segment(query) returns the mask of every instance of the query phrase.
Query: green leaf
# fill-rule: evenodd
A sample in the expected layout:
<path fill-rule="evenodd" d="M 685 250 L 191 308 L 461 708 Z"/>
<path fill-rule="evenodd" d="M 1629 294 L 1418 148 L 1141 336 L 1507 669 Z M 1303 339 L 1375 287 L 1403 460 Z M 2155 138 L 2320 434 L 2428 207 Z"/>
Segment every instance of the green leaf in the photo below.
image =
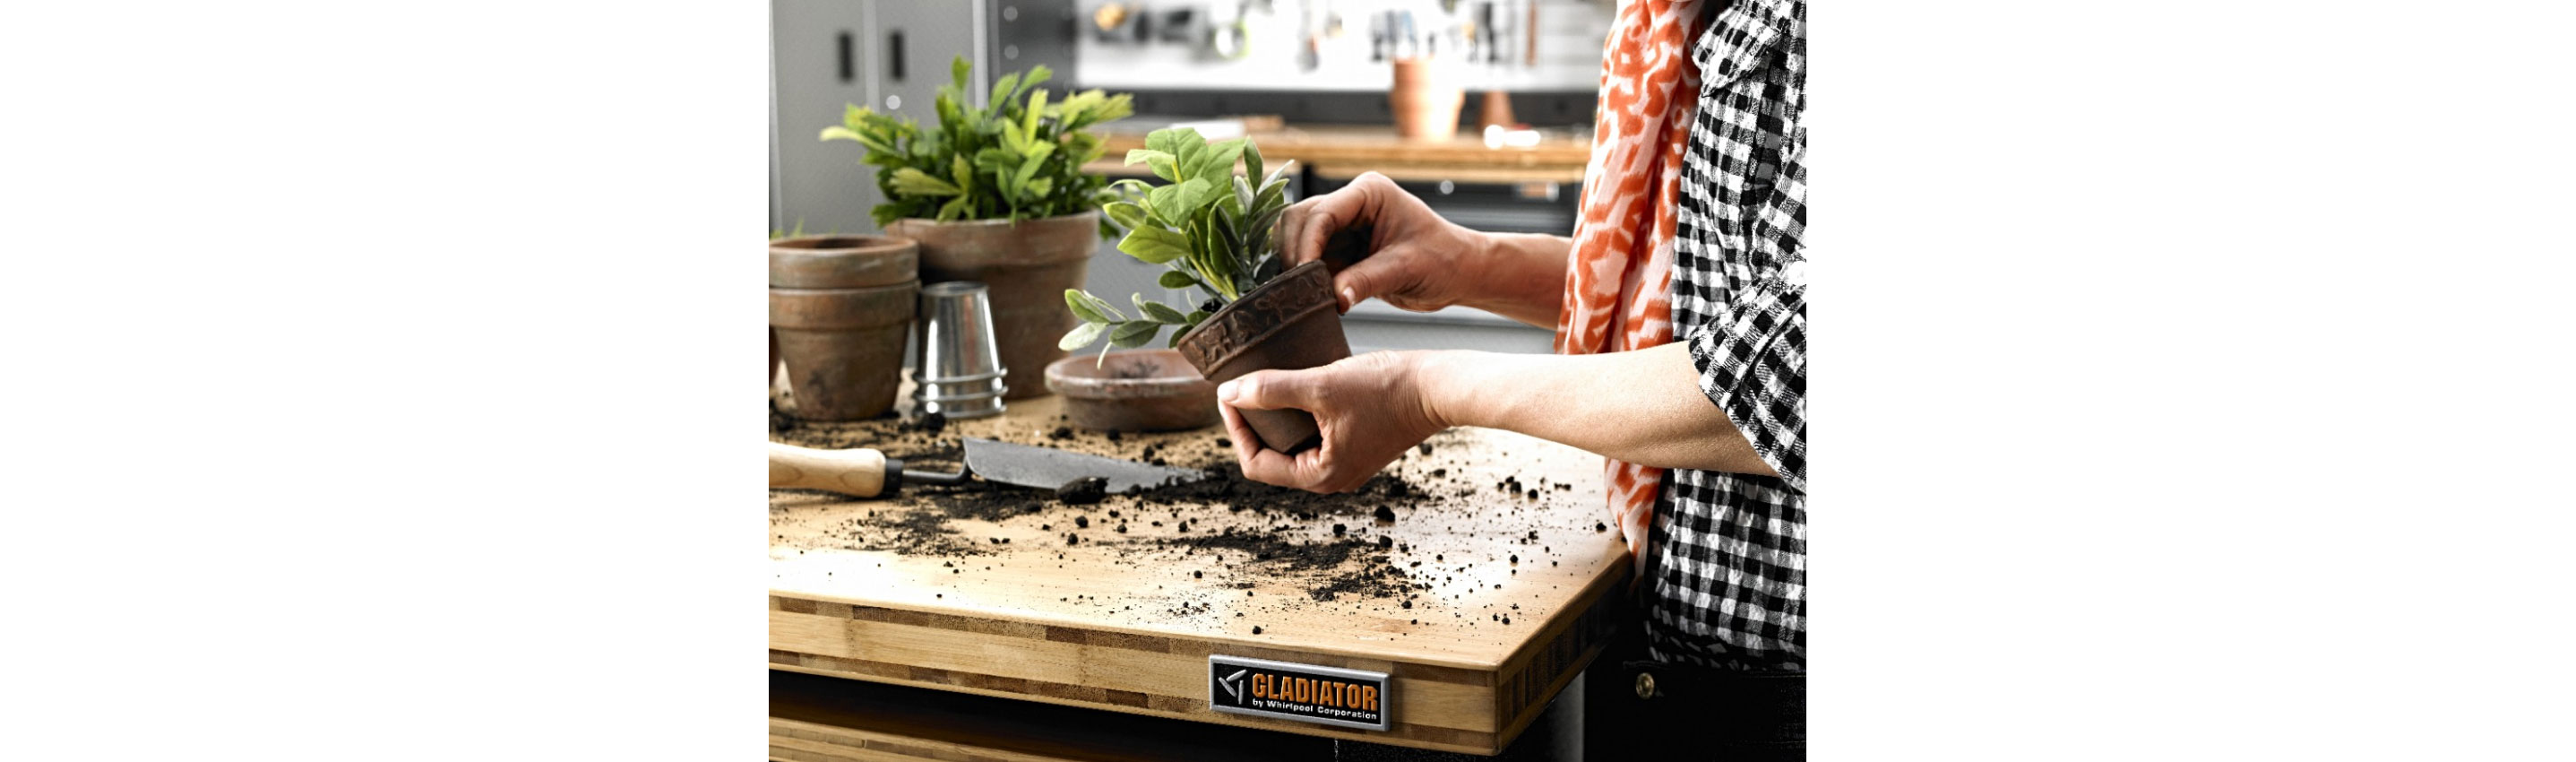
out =
<path fill-rule="evenodd" d="M 1028 100 L 1028 106 L 1023 114 L 1020 129 L 1020 136 L 1025 140 L 1034 140 L 1039 121 L 1043 115 L 1049 92 L 1041 88 L 1032 92 Z"/>
<path fill-rule="evenodd" d="M 1015 99 L 1020 85 L 1021 74 L 1013 71 L 997 80 L 990 94 L 993 100 L 1007 102 Z"/>
<path fill-rule="evenodd" d="M 1162 152 L 1177 158 L 1183 154 L 1181 147 L 1185 141 L 1183 136 L 1196 137 L 1195 130 L 1184 128 L 1163 128 L 1148 133 L 1146 144 L 1149 149 Z"/>
<path fill-rule="evenodd" d="M 1055 147 L 1051 144 L 1040 142 L 1032 145 L 1032 150 L 1018 168 L 1017 177 L 1019 182 L 1025 184 L 1041 170 L 1047 166 L 1045 160 Z"/>
<path fill-rule="evenodd" d="M 1150 169 L 1159 177 L 1171 180 L 1176 174 L 1175 157 L 1167 152 L 1150 149 L 1131 149 L 1125 157 L 1123 165 L 1131 166 L 1141 161 L 1148 163 Z"/>
<path fill-rule="evenodd" d="M 1190 251 L 1189 237 L 1158 227 L 1147 226 L 1131 229 L 1118 245 L 1119 250 L 1143 262 L 1150 264 L 1163 264 L 1188 255 Z"/>
<path fill-rule="evenodd" d="M 1090 323 L 1107 323 L 1122 322 L 1126 319 L 1123 314 L 1116 311 L 1108 302 L 1078 289 L 1066 289 L 1065 297 L 1068 308 L 1078 318 Z"/>
<path fill-rule="evenodd" d="M 1158 286 L 1169 289 L 1178 289 L 1194 287 L 1199 285 L 1198 279 L 1189 273 L 1177 270 L 1167 270 L 1158 277 Z"/>
<path fill-rule="evenodd" d="M 1287 174 L 1296 164 L 1296 160 L 1292 159 L 1286 161 L 1278 168 L 1266 175 L 1263 182 L 1263 186 L 1266 190 L 1273 183 L 1280 183 L 1285 181 Z"/>
<path fill-rule="evenodd" d="M 955 185 L 910 167 L 905 167 L 894 172 L 894 188 L 897 193 L 914 196 L 957 196 L 963 191 Z"/>
<path fill-rule="evenodd" d="M 1068 352 L 1077 350 L 1092 343 L 1108 330 L 1110 324 L 1099 322 L 1083 322 L 1064 335 L 1059 342 L 1059 349 Z"/>
<path fill-rule="evenodd" d="M 1226 179 L 1234 175 L 1237 162 L 1242 154 L 1246 139 L 1237 138 L 1207 145 L 1198 157 L 1193 171 L 1185 167 L 1184 176 L 1204 179 L 1211 184 L 1222 186 L 1229 184 Z"/>
<path fill-rule="evenodd" d="M 1162 328 L 1160 324 L 1140 320 L 1122 323 L 1110 331 L 1110 344 L 1120 348 L 1132 348 L 1141 346 L 1150 340 Z"/>
<path fill-rule="evenodd" d="M 1184 315 L 1171 307 L 1158 303 L 1144 300 L 1141 294 L 1133 294 L 1131 300 L 1146 319 L 1165 324 L 1178 324 L 1186 319 Z"/>
<path fill-rule="evenodd" d="M 859 133 L 846 126 L 835 125 L 823 128 L 819 137 L 823 142 L 837 139 L 858 142 L 863 142 Z"/>
<path fill-rule="evenodd" d="M 1181 219 L 1195 214 L 1215 198 L 1220 188 L 1201 178 L 1192 178 L 1176 186 L 1176 207 L 1172 210 L 1163 210 L 1158 206 L 1158 211 L 1165 212 L 1165 216 L 1170 219 Z"/>
<path fill-rule="evenodd" d="M 1126 195 L 1141 195 L 1150 192 L 1154 186 L 1141 180 L 1130 178 L 1126 178 L 1107 185 L 1108 189 Z"/>
<path fill-rule="evenodd" d="M 1116 201 L 1103 205 L 1102 209 L 1109 218 L 1123 228 L 1133 229 L 1144 225 L 1147 219 L 1147 213 L 1143 206 L 1125 201 Z"/>
<path fill-rule="evenodd" d="M 1165 224 L 1176 224 L 1189 218 L 1193 206 L 1187 202 L 1187 189 L 1182 185 L 1165 185 L 1152 188 L 1146 193 L 1146 205 L 1153 214 Z"/>

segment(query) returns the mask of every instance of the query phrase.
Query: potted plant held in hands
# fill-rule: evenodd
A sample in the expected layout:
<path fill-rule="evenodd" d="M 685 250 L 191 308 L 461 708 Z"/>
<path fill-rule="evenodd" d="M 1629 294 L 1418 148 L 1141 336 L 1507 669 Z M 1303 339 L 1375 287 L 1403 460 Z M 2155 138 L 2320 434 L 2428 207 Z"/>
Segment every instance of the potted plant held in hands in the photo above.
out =
<path fill-rule="evenodd" d="M 1113 201 L 1104 207 L 1113 222 L 1127 231 L 1118 249 L 1141 261 L 1170 267 L 1158 280 L 1166 288 L 1196 288 L 1208 298 L 1189 311 L 1130 295 L 1138 315 L 1131 319 L 1107 301 L 1074 288 L 1064 291 L 1069 311 L 1083 322 L 1063 337 L 1059 346 L 1070 352 L 1107 334 L 1112 347 L 1139 347 L 1151 341 L 1166 325 L 1176 329 L 1170 343 L 1212 383 L 1222 383 L 1256 370 L 1313 368 L 1351 356 L 1330 289 L 1331 277 L 1321 260 L 1284 268 L 1273 231 L 1285 205 L 1286 165 L 1254 184 L 1235 172 L 1238 161 L 1254 175 L 1265 165 L 1256 146 L 1243 137 L 1209 144 L 1194 130 L 1183 128 L 1151 132 L 1145 149 L 1130 151 L 1126 163 L 1144 162 L 1168 184 L 1153 187 L 1128 179 L 1112 187 L 1132 200 Z M 1321 440 L 1314 418 L 1302 410 L 1240 410 L 1267 447 L 1291 454 L 1313 446 Z"/>
<path fill-rule="evenodd" d="M 1081 172 L 1081 166 L 1103 154 L 1102 141 L 1084 128 L 1132 114 L 1131 96 L 1089 90 L 1051 101 L 1048 90 L 1035 87 L 1052 77 L 1047 66 L 1001 76 L 984 106 L 965 104 L 971 66 L 962 56 L 952 64 L 952 83 L 941 88 L 934 103 L 939 123 L 929 128 L 851 105 L 841 125 L 824 128 L 821 140 L 852 140 L 867 148 L 862 163 L 877 167 L 877 183 L 888 200 L 872 209 L 872 218 L 891 235 L 918 241 L 921 282 L 982 281 L 989 289 L 1008 400 L 1044 394 L 1043 367 L 1066 354 L 1052 341 L 1072 325 L 1072 317 L 1055 308 L 1057 292 L 1082 285 L 1095 242 L 1113 233 L 1099 219 L 1099 205 L 1116 197 L 1101 177 Z"/>

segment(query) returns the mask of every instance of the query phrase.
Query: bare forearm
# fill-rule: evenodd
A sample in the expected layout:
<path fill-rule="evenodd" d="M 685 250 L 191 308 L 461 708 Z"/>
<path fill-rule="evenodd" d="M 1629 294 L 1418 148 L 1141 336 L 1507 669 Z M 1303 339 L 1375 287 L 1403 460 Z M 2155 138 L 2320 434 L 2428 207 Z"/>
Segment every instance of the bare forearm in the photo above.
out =
<path fill-rule="evenodd" d="M 1483 249 L 1475 258 L 1477 270 L 1457 275 L 1476 279 L 1476 286 L 1462 303 L 1532 325 L 1550 328 L 1557 326 L 1562 305 L 1570 238 L 1537 234 L 1487 233 L 1482 240 Z"/>
<path fill-rule="evenodd" d="M 1632 463 L 1665 468 L 1685 468 L 1773 475 L 1728 417 L 1699 390 L 1696 370 L 1684 345 L 1676 343 L 1645 350 L 1594 355 L 1530 355 L 1453 351 L 1423 353 L 1416 366 L 1416 382 L 1433 419 L 1441 426 L 1478 426 L 1516 431 Z"/>

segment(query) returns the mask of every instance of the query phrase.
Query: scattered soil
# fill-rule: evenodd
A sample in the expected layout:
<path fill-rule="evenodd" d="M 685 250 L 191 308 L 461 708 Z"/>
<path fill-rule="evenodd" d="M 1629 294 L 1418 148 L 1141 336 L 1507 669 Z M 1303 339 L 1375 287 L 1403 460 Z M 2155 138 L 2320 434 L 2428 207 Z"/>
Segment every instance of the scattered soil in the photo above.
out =
<path fill-rule="evenodd" d="M 1107 495 L 1108 479 L 1097 477 L 1074 480 L 1057 489 L 1054 494 L 1057 501 L 1066 505 L 1084 505 L 1100 503 Z"/>
<path fill-rule="evenodd" d="M 1161 365 L 1153 362 L 1132 358 L 1123 358 L 1119 361 L 1109 364 L 1106 369 L 1109 379 L 1140 379 L 1156 377 L 1160 372 Z"/>
<path fill-rule="evenodd" d="M 959 558 L 1010 552 L 1013 540 L 980 526 L 970 530 L 951 522 L 965 519 L 1047 533 L 1017 538 L 1021 553 L 1003 557 L 1011 562 L 1040 551 L 1063 563 L 1065 548 L 1110 544 L 1104 563 L 1134 565 L 1192 563 L 1198 590 L 1241 588 L 1249 597 L 1256 586 L 1303 591 L 1312 601 L 1376 600 L 1410 609 L 1459 567 L 1434 554 L 1432 560 L 1447 567 L 1426 568 L 1412 546 L 1391 536 L 1401 504 L 1408 528 L 1438 536 L 1446 523 L 1441 507 L 1466 505 L 1515 514 L 1530 508 L 1551 482 L 1524 485 L 1516 475 L 1488 483 L 1511 499 L 1500 503 L 1468 478 L 1450 478 L 1466 453 L 1425 444 L 1352 493 L 1324 495 L 1252 482 L 1237 470 L 1231 442 L 1219 435 L 1122 437 L 1113 432 L 1088 432 L 1051 424 L 1016 430 L 1019 440 L 1204 471 L 1205 479 L 1113 496 L 1100 479 L 1049 492 L 976 482 L 958 486 L 909 485 L 894 499 L 877 501 L 857 519 L 858 507 L 841 508 L 813 547 L 892 552 L 905 556 Z M 891 415 L 854 423 L 797 421 L 772 401 L 772 440 L 824 449 L 875 447 L 915 470 L 955 470 L 962 462 L 962 447 L 944 417 L 905 419 Z M 1128 610 L 1177 617 L 1208 615 L 1213 610 L 1201 600 L 1145 590 Z M 798 490 L 773 490 L 800 503 L 860 501 L 855 498 Z M 1515 534 L 1505 539 L 1476 535 L 1464 539 L 1531 544 Z M 1102 518 L 1107 534 L 1093 534 L 1092 518 Z"/>
<path fill-rule="evenodd" d="M 969 556 L 990 554 L 990 550 L 963 536 L 948 524 L 948 517 L 938 510 L 877 510 L 866 517 L 853 520 L 837 538 L 847 541 L 841 548 L 862 551 L 891 551 L 909 555 L 936 556 Z"/>

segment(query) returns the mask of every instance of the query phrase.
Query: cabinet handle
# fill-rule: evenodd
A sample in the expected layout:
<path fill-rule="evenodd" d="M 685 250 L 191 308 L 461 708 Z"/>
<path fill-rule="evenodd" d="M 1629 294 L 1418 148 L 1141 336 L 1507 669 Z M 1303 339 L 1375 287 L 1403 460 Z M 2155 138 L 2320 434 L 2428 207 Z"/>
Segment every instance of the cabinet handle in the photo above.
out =
<path fill-rule="evenodd" d="M 891 80 L 899 83 L 905 79 L 904 34 L 902 30 L 894 30 L 889 33 L 887 42 L 888 56 L 888 73 Z"/>
<path fill-rule="evenodd" d="M 837 69 L 840 82 L 847 84 L 854 81 L 853 35 L 847 31 L 841 31 L 837 37 Z"/>

